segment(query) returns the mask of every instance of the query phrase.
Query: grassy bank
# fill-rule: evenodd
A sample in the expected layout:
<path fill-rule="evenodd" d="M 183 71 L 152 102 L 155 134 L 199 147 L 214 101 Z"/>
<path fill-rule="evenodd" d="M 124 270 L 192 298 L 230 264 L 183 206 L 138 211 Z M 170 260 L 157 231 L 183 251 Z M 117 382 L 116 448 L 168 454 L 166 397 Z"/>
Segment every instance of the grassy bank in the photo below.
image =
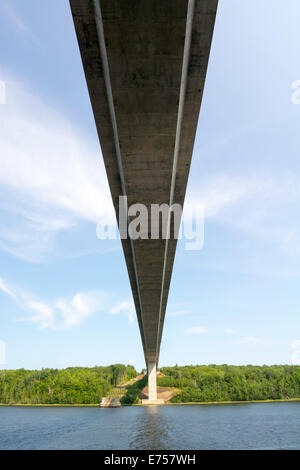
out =
<path fill-rule="evenodd" d="M 300 402 L 300 398 L 292 398 L 290 399 L 273 399 L 263 400 L 241 401 L 229 401 L 207 402 L 181 402 L 175 403 L 169 402 L 162 405 L 153 405 L 156 406 L 173 406 L 196 405 L 221 405 L 244 404 L 267 403 L 275 403 L 279 402 L 283 403 L 292 402 Z M 5 404 L 0 403 L 0 407 L 52 407 L 56 408 L 60 407 L 85 407 L 100 408 L 98 404 L 15 404 L 11 405 Z M 148 405 L 142 405 L 142 403 L 128 403 L 126 404 L 122 404 L 122 406 L 150 406 Z"/>
<path fill-rule="evenodd" d="M 61 407 L 99 407 L 99 404 L 17 404 L 19 403 L 11 404 L 6 404 L 0 403 L 0 407 L 56 407 L 54 408 Z"/>
<path fill-rule="evenodd" d="M 172 402 L 167 403 L 167 405 L 174 405 L 172 406 L 179 405 L 217 405 L 248 404 L 263 403 L 290 402 L 300 402 L 300 398 L 293 398 L 289 399 L 269 399 L 263 400 L 241 401 L 228 401 L 206 402 L 176 402 L 172 403 Z"/>

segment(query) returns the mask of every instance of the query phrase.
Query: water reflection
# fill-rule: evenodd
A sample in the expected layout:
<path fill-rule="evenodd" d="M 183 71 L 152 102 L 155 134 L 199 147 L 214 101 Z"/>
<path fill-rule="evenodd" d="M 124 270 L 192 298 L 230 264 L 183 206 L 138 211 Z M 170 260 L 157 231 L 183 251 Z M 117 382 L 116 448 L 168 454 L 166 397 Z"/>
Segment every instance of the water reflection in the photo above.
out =
<path fill-rule="evenodd" d="M 300 449 L 300 402 L 292 403 L 271 403 L 231 405 L 187 406 L 137 406 L 114 409 L 86 408 L 56 408 L 0 407 L 0 449 L 102 449 L 106 450 L 123 449 L 167 450 L 210 449 Z"/>
<path fill-rule="evenodd" d="M 152 405 L 143 408 L 143 413 L 136 416 L 135 425 L 135 431 L 132 439 L 130 443 L 130 449 L 153 450 L 158 449 L 167 450 L 167 444 L 169 440 L 169 433 L 171 428 L 170 424 L 160 412 L 161 407 Z"/>

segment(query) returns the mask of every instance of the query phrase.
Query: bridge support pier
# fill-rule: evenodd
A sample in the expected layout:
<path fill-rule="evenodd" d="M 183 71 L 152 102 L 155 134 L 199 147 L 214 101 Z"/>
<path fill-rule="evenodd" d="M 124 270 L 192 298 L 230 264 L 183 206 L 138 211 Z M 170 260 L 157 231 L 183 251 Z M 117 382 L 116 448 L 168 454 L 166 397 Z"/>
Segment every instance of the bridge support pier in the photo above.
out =
<path fill-rule="evenodd" d="M 144 400 L 142 400 L 142 404 L 149 405 L 163 404 L 165 400 L 159 399 L 157 397 L 157 367 L 156 362 L 149 362 L 147 366 L 148 384 L 148 399 Z"/>
<path fill-rule="evenodd" d="M 149 362 L 148 365 L 148 397 L 149 401 L 156 401 L 157 399 L 157 367 L 155 362 Z"/>

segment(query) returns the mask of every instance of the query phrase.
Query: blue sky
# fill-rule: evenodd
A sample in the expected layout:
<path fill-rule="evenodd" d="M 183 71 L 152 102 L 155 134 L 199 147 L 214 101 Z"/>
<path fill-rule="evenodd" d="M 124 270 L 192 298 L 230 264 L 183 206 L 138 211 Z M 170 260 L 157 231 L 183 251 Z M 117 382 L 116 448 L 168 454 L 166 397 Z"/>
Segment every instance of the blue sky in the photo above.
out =
<path fill-rule="evenodd" d="M 286 0 L 284 9 L 281 0 L 220 0 L 203 102 L 199 122 L 187 195 L 187 203 L 204 205 L 205 211 L 205 241 L 202 251 L 185 251 L 183 241 L 178 245 L 161 350 L 160 365 L 199 363 L 264 364 L 295 362 L 300 335 L 300 222 L 299 218 L 300 196 L 299 124 L 300 105 L 292 104 L 292 83 L 300 78 L 300 4 L 298 0 Z M 118 362 L 132 363 L 139 369 L 145 366 L 123 254 L 118 240 L 100 241 L 96 236 L 96 222 L 111 213 L 111 202 L 71 16 L 67 0 L 44 2 L 37 0 L 0 0 L 0 80 L 6 84 L 6 104 L 0 104 L 0 340 L 6 344 L 6 361 L 0 368 L 30 368 L 103 365 Z"/>

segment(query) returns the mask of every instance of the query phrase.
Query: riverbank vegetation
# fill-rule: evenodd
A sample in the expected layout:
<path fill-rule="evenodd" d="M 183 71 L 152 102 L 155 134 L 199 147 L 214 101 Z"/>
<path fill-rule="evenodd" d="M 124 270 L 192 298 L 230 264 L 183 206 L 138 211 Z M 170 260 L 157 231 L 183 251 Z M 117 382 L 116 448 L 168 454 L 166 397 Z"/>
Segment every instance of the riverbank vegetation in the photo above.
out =
<path fill-rule="evenodd" d="M 202 366 L 164 367 L 159 370 L 163 376 L 158 379 L 158 384 L 163 387 L 170 387 L 179 390 L 174 396 L 172 400 L 173 403 L 246 401 L 291 399 L 300 397 L 300 366 L 291 366 L 287 365 L 273 366 L 254 366 L 250 365 L 244 366 L 214 365 Z"/>
<path fill-rule="evenodd" d="M 117 364 L 105 367 L 96 367 L 90 368 L 74 367 L 61 370 L 53 369 L 43 369 L 39 371 L 22 370 L 0 370 L 0 404 L 14 405 L 18 404 L 31 405 L 88 405 L 99 404 L 103 396 L 118 396 L 123 405 L 138 404 L 140 394 L 147 384 L 147 377 L 139 376 L 134 367 Z M 218 365 L 201 366 L 168 367 L 161 368 L 158 378 L 158 386 L 167 388 L 173 395 L 171 403 L 242 402 L 273 400 L 288 400 L 300 398 L 300 366 L 281 365 L 277 366 L 240 366 Z"/>
<path fill-rule="evenodd" d="M 138 404 L 140 400 L 139 401 L 139 396 L 144 387 L 146 387 L 147 383 L 147 376 L 143 376 L 143 377 L 133 383 L 126 386 L 126 392 L 121 399 L 121 404 L 124 405 Z"/>
<path fill-rule="evenodd" d="M 56 369 L 45 369 L 32 371 L 23 369 L 15 370 L 0 370 L 0 403 L 12 405 L 17 404 L 93 404 L 100 403 L 103 396 L 108 396 L 112 389 L 128 381 L 137 376 L 136 370 L 131 366 L 127 366 L 120 364 L 116 364 L 106 367 L 95 367 L 91 368 L 75 367 L 60 370 Z"/>

